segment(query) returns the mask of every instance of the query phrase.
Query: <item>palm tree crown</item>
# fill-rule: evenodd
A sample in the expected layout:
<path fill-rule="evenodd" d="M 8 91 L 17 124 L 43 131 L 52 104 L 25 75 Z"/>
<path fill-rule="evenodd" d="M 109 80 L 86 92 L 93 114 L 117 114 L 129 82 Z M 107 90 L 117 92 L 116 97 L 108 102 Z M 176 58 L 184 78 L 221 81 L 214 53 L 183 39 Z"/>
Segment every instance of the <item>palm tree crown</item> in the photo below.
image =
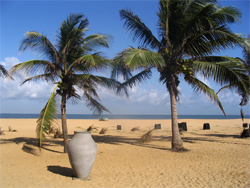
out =
<path fill-rule="evenodd" d="M 122 74 L 126 80 L 123 85 L 132 87 L 144 80 L 150 78 L 152 68 L 157 68 L 160 74 L 159 81 L 165 85 L 170 94 L 171 103 L 172 125 L 172 148 L 175 150 L 182 150 L 183 148 L 178 129 L 177 119 L 176 100 L 178 100 L 180 92 L 178 88 L 180 81 L 180 76 L 183 76 L 186 82 L 191 85 L 195 92 L 202 92 L 209 96 L 211 100 L 215 101 L 224 115 L 224 110 L 215 91 L 196 77 L 201 74 L 205 77 L 213 79 L 221 84 L 241 84 L 245 91 L 249 92 L 247 85 L 248 79 L 245 69 L 239 61 L 233 58 L 212 56 L 213 52 L 219 52 L 224 49 L 231 47 L 239 46 L 242 39 L 238 36 L 230 31 L 228 24 L 238 21 L 240 13 L 236 8 L 230 7 L 218 7 L 215 0 L 192 0 L 188 1 L 182 0 L 160 0 L 157 14 L 158 18 L 158 29 L 159 39 L 153 35 L 149 28 L 143 23 L 139 17 L 129 10 L 120 10 L 120 16 L 122 20 L 125 20 L 124 27 L 131 32 L 134 41 L 138 41 L 140 48 L 129 47 L 117 55 L 114 59 L 114 68 L 112 72 L 113 77 Z M 132 77 L 132 70 L 142 70 L 136 75 Z"/>
<path fill-rule="evenodd" d="M 100 47 L 109 47 L 111 37 L 107 35 L 97 34 L 86 36 L 87 27 L 89 24 L 88 20 L 83 14 L 70 14 L 70 16 L 64 21 L 62 23 L 56 37 L 56 44 L 54 45 L 43 35 L 38 32 L 33 31 L 27 32 L 25 37 L 21 42 L 20 51 L 30 50 L 40 54 L 43 56 L 44 60 L 31 60 L 15 65 L 11 70 L 12 74 L 19 71 L 23 71 L 32 76 L 26 79 L 22 84 L 29 81 L 43 80 L 52 82 L 56 85 L 47 104 L 42 111 L 38 121 L 37 130 L 40 146 L 44 138 L 44 134 L 55 117 L 56 111 L 56 96 L 61 96 L 61 105 L 62 123 L 65 146 L 65 153 L 66 151 L 67 134 L 66 121 L 66 101 L 71 98 L 75 103 L 79 100 L 84 100 L 87 106 L 97 115 L 109 110 L 99 103 L 99 97 L 97 93 L 98 86 L 103 86 L 108 88 L 114 90 L 119 86 L 119 82 L 111 79 L 92 74 L 100 70 L 104 70 L 108 66 L 108 62 L 97 49 Z"/>

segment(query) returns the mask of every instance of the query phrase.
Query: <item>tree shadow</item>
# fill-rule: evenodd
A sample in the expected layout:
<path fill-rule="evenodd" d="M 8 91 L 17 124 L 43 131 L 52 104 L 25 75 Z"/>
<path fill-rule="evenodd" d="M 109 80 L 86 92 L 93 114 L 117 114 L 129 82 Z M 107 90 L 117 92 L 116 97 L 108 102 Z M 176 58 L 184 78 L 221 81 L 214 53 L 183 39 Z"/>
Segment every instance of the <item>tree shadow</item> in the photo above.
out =
<path fill-rule="evenodd" d="M 108 135 L 92 135 L 93 139 L 96 143 L 101 143 L 112 144 L 116 145 L 127 144 L 140 147 L 144 147 L 156 149 L 165 150 L 171 150 L 171 149 L 164 146 L 162 146 L 156 145 L 151 143 L 153 142 L 145 143 L 140 142 L 140 137 L 137 138 L 133 137 L 129 137 Z M 155 142 L 160 141 L 166 141 L 171 140 L 171 137 L 167 137 L 153 136 L 152 142 L 153 141 Z"/>
<path fill-rule="evenodd" d="M 203 136 L 207 136 L 212 137 L 210 136 L 215 137 L 227 138 L 231 137 L 236 138 L 241 138 L 239 133 L 239 135 L 233 135 L 219 134 L 206 134 Z"/>
<path fill-rule="evenodd" d="M 17 138 L 7 139 L 1 139 L 0 145 L 1 144 L 7 144 L 12 143 L 19 144 L 24 142 L 31 145 L 37 146 L 37 140 L 36 138 L 24 137 L 15 137 Z"/>
<path fill-rule="evenodd" d="M 47 170 L 55 174 L 57 174 L 68 177 L 74 177 L 74 176 L 73 172 L 71 168 L 58 166 L 52 165 L 48 166 L 47 165 Z"/>
<path fill-rule="evenodd" d="M 12 143 L 19 144 L 24 143 L 24 144 L 33 146 L 38 148 L 38 143 L 36 138 L 26 137 L 15 137 L 17 138 L 7 139 L 1 139 L 0 145 L 1 144 L 8 144 Z M 47 141 L 43 143 L 42 148 L 42 149 L 53 152 L 58 153 L 64 153 L 62 152 L 61 152 L 47 148 L 54 145 L 58 145 L 63 146 L 63 141 L 61 140 L 51 139 L 47 139 Z"/>

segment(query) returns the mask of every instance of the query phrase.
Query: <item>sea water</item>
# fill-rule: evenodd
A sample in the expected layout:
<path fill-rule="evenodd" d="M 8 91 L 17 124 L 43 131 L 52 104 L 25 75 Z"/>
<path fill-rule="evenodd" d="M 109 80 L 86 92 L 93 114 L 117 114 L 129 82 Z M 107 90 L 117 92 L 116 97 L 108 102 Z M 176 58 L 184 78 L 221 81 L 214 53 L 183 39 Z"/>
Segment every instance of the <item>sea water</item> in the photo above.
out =
<path fill-rule="evenodd" d="M 97 119 L 101 118 L 116 119 L 171 119 L 171 115 L 112 115 L 110 114 L 98 116 L 99 117 L 89 114 L 67 114 L 67 119 Z M 238 115 L 226 115 L 228 116 L 220 115 L 178 115 L 178 119 L 239 119 L 241 118 L 240 114 Z M 0 115 L 0 119 L 37 119 L 39 118 L 39 114 L 23 114 L 1 113 Z M 248 119 L 250 118 L 250 115 L 245 115 L 245 118 Z M 60 115 L 59 113 L 57 118 L 60 119 Z"/>

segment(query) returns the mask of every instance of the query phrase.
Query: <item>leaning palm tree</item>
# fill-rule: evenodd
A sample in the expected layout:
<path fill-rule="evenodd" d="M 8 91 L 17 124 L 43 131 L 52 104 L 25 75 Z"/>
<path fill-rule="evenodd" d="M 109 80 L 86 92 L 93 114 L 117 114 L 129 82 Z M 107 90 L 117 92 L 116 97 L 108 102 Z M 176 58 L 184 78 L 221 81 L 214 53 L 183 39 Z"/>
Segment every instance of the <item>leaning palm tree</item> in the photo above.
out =
<path fill-rule="evenodd" d="M 224 115 L 225 113 L 220 101 L 213 89 L 197 78 L 201 75 L 207 78 L 211 78 L 221 84 L 232 84 L 240 82 L 246 91 L 248 89 L 246 85 L 247 77 L 245 70 L 239 62 L 233 58 L 218 56 L 212 56 L 214 52 L 219 52 L 224 49 L 238 45 L 241 38 L 231 32 L 227 25 L 236 22 L 240 16 L 240 12 L 236 8 L 230 7 L 218 7 L 215 0 L 160 0 L 157 14 L 158 18 L 158 29 L 159 39 L 155 37 L 148 27 L 142 22 L 140 18 L 131 11 L 127 9 L 120 10 L 120 16 L 122 20 L 125 20 L 124 27 L 131 32 L 134 41 L 138 41 L 140 46 L 139 48 L 130 47 L 121 52 L 114 58 L 113 62 L 114 68 L 111 74 L 113 78 L 122 75 L 126 81 L 122 85 L 132 88 L 144 80 L 150 78 L 152 74 L 151 70 L 155 68 L 160 74 L 159 81 L 163 83 L 170 95 L 172 128 L 172 151 L 181 151 L 185 150 L 178 128 L 178 124 L 176 103 L 179 99 L 180 93 L 178 86 L 182 77 L 193 88 L 195 92 L 202 92 L 210 97 L 210 99 L 216 102 Z M 133 77 L 133 71 L 139 71 Z"/>
<path fill-rule="evenodd" d="M 97 90 L 100 85 L 115 90 L 119 86 L 119 82 L 112 79 L 92 74 L 98 71 L 103 70 L 108 67 L 108 61 L 100 54 L 102 53 L 96 51 L 98 47 L 109 47 L 110 37 L 106 35 L 94 34 L 86 36 L 85 33 L 89 24 L 88 20 L 83 14 L 70 14 L 70 16 L 64 21 L 62 23 L 56 37 L 56 45 L 54 45 L 43 35 L 38 32 L 33 31 L 27 32 L 25 37 L 21 42 L 20 51 L 30 50 L 43 55 L 44 60 L 31 60 L 18 64 L 11 68 L 10 73 L 12 74 L 23 71 L 25 73 L 32 76 L 24 80 L 23 84 L 30 81 L 35 81 L 42 80 L 52 82 L 55 86 L 47 103 L 41 112 L 38 120 L 36 129 L 39 147 L 41 147 L 46 134 L 54 120 L 56 119 L 57 109 L 57 98 L 61 97 L 61 116 L 62 130 L 64 141 L 64 152 L 67 153 L 67 144 L 68 138 L 66 116 L 66 103 L 70 98 L 74 102 L 81 100 L 97 115 L 105 111 L 109 112 L 110 111 L 101 104 L 100 104 Z"/>

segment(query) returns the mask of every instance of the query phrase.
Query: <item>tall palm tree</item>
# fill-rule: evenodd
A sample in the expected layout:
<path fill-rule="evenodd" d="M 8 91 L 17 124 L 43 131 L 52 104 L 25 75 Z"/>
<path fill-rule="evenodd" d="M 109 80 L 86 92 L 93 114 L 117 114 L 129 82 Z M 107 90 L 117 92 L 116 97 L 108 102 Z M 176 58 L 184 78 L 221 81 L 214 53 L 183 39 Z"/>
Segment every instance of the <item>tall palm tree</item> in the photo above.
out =
<path fill-rule="evenodd" d="M 66 116 L 66 103 L 70 98 L 74 102 L 78 102 L 79 100 L 83 100 L 88 108 L 94 112 L 94 114 L 100 114 L 104 111 L 110 112 L 109 110 L 99 103 L 99 97 L 97 92 L 98 86 L 103 86 L 108 88 L 114 90 L 119 86 L 119 82 L 112 79 L 92 74 L 98 71 L 103 70 L 109 66 L 108 61 L 100 54 L 102 53 L 95 51 L 100 47 L 109 47 L 110 37 L 106 35 L 94 34 L 86 36 L 85 33 L 89 24 L 88 20 L 83 14 L 70 14 L 70 16 L 64 21 L 62 23 L 56 37 L 56 44 L 54 45 L 43 35 L 38 32 L 33 31 L 27 32 L 21 43 L 19 51 L 31 50 L 33 52 L 39 53 L 44 56 L 44 60 L 32 60 L 21 63 L 14 66 L 10 69 L 11 74 L 22 71 L 32 76 L 24 80 L 23 84 L 29 81 L 34 81 L 43 80 L 51 82 L 56 85 L 47 103 L 43 109 L 38 120 L 36 129 L 37 133 L 39 147 L 41 147 L 46 134 L 52 122 L 56 119 L 57 109 L 57 102 L 56 98 L 61 97 L 61 119 L 64 142 L 64 152 L 67 153 L 67 144 L 68 138 Z"/>
<path fill-rule="evenodd" d="M 180 92 L 178 88 L 181 76 L 190 85 L 196 93 L 201 92 L 209 96 L 211 100 L 215 101 L 224 115 L 225 113 L 220 101 L 213 89 L 197 78 L 197 76 L 202 75 L 207 78 L 211 78 L 221 84 L 228 84 L 241 83 L 245 90 L 249 92 L 246 83 L 248 79 L 245 70 L 238 61 L 230 57 L 212 56 L 213 52 L 219 52 L 224 49 L 238 45 L 241 38 L 231 32 L 227 25 L 236 22 L 240 16 L 240 12 L 236 8 L 230 7 L 218 7 L 215 0 L 160 0 L 157 14 L 158 18 L 158 29 L 159 39 L 157 39 L 146 25 L 142 22 L 140 18 L 131 11 L 127 9 L 120 10 L 120 16 L 122 20 L 125 20 L 124 27 L 131 32 L 134 41 L 138 41 L 140 47 L 136 48 L 130 47 L 119 53 L 113 60 L 114 67 L 112 74 L 112 78 L 122 75 L 126 80 L 122 85 L 132 88 L 142 81 L 151 77 L 153 67 L 160 73 L 159 81 L 165 85 L 170 95 L 172 128 L 172 151 L 181 151 L 185 150 L 182 140 L 179 133 L 178 124 L 176 103 L 179 99 Z M 140 71 L 135 76 L 131 75 L 134 70 Z"/>

